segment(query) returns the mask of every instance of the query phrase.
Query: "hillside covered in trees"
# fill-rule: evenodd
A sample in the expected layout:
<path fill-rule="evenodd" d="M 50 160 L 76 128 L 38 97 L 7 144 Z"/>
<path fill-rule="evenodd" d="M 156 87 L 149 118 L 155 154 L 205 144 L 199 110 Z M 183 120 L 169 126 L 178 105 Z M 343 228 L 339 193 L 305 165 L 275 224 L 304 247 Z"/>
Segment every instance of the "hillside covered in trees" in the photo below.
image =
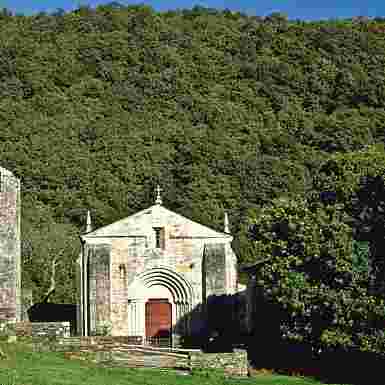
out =
<path fill-rule="evenodd" d="M 34 289 L 34 300 L 40 300 L 50 285 L 52 259 L 56 259 L 56 290 L 51 299 L 57 302 L 75 302 L 75 266 L 79 251 L 79 232 L 84 230 L 86 210 L 91 209 L 94 227 L 113 222 L 153 203 L 155 184 L 161 184 L 165 206 L 194 220 L 222 230 L 224 209 L 228 211 L 239 263 L 250 263 L 260 258 L 247 234 L 251 212 L 270 205 L 275 198 L 314 200 L 323 190 L 341 188 L 340 203 L 347 204 L 362 174 L 360 158 L 380 175 L 385 168 L 383 143 L 385 130 L 385 23 L 382 19 L 310 22 L 289 21 L 279 13 L 263 18 L 196 7 L 192 9 L 158 14 L 148 7 L 110 5 L 93 9 L 82 7 L 71 13 L 42 14 L 31 16 L 12 15 L 4 10 L 0 15 L 0 163 L 22 179 L 22 227 L 23 285 Z M 342 172 L 330 172 L 330 161 Z M 357 169 L 349 170 L 350 164 L 355 164 Z"/>

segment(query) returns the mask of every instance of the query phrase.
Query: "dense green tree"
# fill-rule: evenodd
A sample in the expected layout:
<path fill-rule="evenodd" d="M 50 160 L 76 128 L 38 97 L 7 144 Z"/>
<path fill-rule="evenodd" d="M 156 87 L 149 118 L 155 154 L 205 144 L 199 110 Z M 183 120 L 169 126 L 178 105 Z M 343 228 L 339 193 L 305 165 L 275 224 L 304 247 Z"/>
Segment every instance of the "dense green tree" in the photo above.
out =
<path fill-rule="evenodd" d="M 52 216 L 52 209 L 35 200 L 31 196 L 24 199 L 22 207 L 24 219 L 23 226 L 22 253 L 23 257 L 22 274 L 23 285 L 33 290 L 33 298 L 34 302 L 39 302 L 43 300 L 57 302 L 76 302 L 76 287 L 77 261 L 80 251 L 80 246 L 73 242 L 78 232 L 74 225 L 62 223 L 57 223 Z"/>
<path fill-rule="evenodd" d="M 272 329 L 260 331 L 268 338 L 278 336 L 284 340 L 309 344 L 316 352 L 320 349 L 350 348 L 381 353 L 385 342 L 382 324 L 384 314 L 384 302 L 383 298 L 370 292 L 369 287 L 370 275 L 362 262 L 365 258 L 362 253 L 364 245 L 358 253 L 356 242 L 353 246 L 352 228 L 344 222 L 344 214 L 339 207 L 329 204 L 309 207 L 305 200 L 280 199 L 273 201 L 271 205 L 251 213 L 250 237 L 254 240 L 254 254 L 267 261 L 261 264 L 257 272 L 258 302 L 268 304 L 270 311 L 274 310 L 276 324 L 272 323 Z"/>

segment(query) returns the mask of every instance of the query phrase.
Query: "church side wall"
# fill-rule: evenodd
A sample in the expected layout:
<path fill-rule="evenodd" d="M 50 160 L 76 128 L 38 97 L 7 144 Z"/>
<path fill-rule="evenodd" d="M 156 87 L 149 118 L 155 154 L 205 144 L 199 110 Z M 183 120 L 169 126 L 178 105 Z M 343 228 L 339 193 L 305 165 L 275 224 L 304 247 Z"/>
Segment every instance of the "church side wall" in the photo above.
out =
<path fill-rule="evenodd" d="M 226 271 L 226 294 L 235 294 L 237 291 L 238 274 L 237 271 L 237 258 L 234 252 L 231 247 L 231 243 L 227 243 L 225 247 L 226 257 L 225 265 Z"/>
<path fill-rule="evenodd" d="M 205 295 L 206 299 L 213 295 L 219 295 L 226 294 L 226 255 L 225 244 L 206 244 L 205 247 L 203 263 L 204 284 L 205 288 Z"/>

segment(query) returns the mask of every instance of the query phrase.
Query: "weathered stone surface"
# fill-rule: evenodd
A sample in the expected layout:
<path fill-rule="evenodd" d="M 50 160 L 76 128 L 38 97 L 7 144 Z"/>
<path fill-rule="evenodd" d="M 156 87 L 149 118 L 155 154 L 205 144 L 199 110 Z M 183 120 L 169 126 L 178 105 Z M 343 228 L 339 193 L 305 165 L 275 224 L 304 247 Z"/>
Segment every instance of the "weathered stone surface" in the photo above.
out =
<path fill-rule="evenodd" d="M 198 368 L 219 369 L 223 370 L 226 375 L 230 376 L 243 377 L 247 376 L 248 372 L 248 364 L 247 351 L 239 349 L 233 352 L 225 353 L 211 353 L 195 352 L 190 354 L 190 362 L 191 368 Z"/>
<path fill-rule="evenodd" d="M 39 322 L 17 321 L 2 321 L 0 324 L 0 335 L 12 336 L 16 336 L 17 338 L 32 337 L 40 338 L 49 337 L 70 337 L 70 322 Z"/>
<path fill-rule="evenodd" d="M 18 179 L 14 177 L 12 173 L 0 167 L 0 320 L 19 320 L 21 315 L 21 294 L 20 296 L 21 284 L 20 243 L 20 184 Z"/>
<path fill-rule="evenodd" d="M 226 293 L 226 263 L 225 244 L 209 244 L 205 246 L 203 261 L 203 266 L 205 279 L 204 283 L 206 291 L 206 298 L 212 295 L 220 295 Z"/>

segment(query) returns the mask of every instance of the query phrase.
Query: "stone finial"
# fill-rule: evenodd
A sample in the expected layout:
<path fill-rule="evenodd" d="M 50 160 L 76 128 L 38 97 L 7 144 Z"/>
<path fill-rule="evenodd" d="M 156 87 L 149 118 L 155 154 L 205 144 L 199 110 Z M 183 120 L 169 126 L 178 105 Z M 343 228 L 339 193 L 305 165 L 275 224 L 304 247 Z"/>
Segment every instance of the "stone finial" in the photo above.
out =
<path fill-rule="evenodd" d="M 86 229 L 86 233 L 90 232 L 92 231 L 92 227 L 91 220 L 90 210 L 87 211 Z"/>
<path fill-rule="evenodd" d="M 161 205 L 162 204 L 161 193 L 162 190 L 159 185 L 157 185 L 156 192 L 157 194 L 155 203 L 158 205 Z"/>
<path fill-rule="evenodd" d="M 224 232 L 226 233 L 230 233 L 229 226 L 229 221 L 227 212 L 225 212 L 224 215 L 225 215 L 224 218 Z"/>

